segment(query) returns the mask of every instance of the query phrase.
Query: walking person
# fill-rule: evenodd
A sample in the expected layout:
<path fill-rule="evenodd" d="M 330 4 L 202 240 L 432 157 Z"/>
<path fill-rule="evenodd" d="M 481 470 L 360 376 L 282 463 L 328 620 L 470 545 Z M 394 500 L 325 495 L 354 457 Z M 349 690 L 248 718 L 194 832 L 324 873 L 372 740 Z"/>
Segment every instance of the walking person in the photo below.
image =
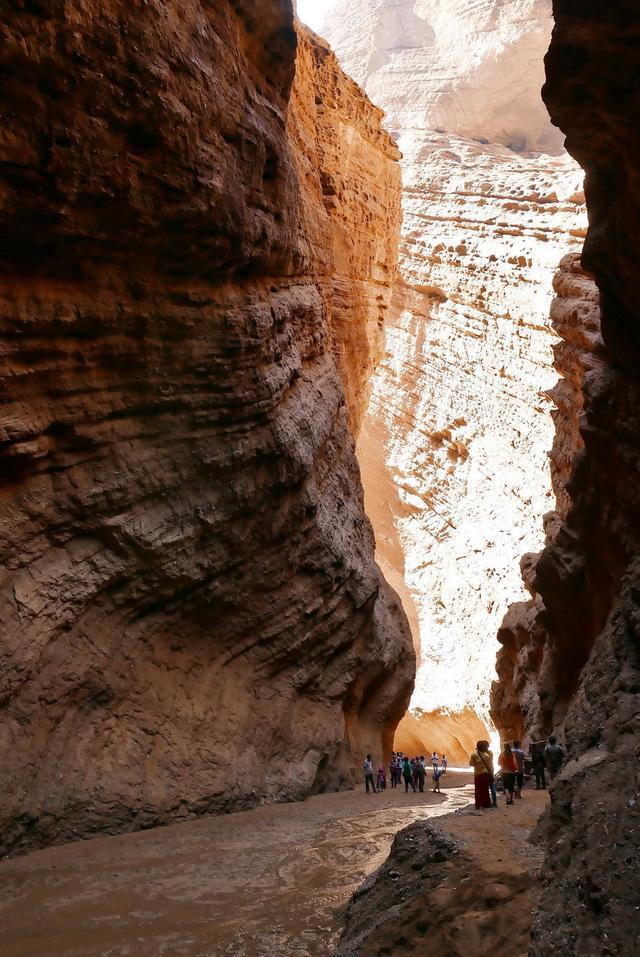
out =
<path fill-rule="evenodd" d="M 522 792 L 524 785 L 524 769 L 525 753 L 521 746 L 521 742 L 518 740 L 514 740 L 512 752 L 516 759 L 517 767 L 515 785 L 515 798 L 522 798 Z"/>
<path fill-rule="evenodd" d="M 373 793 L 376 793 L 376 788 L 374 780 L 374 775 L 372 758 L 370 754 L 367 754 L 363 764 L 365 780 L 366 793 L 369 793 L 370 785 Z"/>
<path fill-rule="evenodd" d="M 536 789 L 546 789 L 545 765 L 544 750 L 543 744 L 538 743 L 532 744 L 532 760 L 536 783 Z"/>
<path fill-rule="evenodd" d="M 489 741 L 485 740 L 482 743 L 482 754 L 489 767 L 489 789 L 492 803 L 492 807 L 497 808 L 497 792 L 495 780 L 494 758 L 493 753 L 490 749 Z"/>
<path fill-rule="evenodd" d="M 401 786 L 402 780 L 403 758 L 404 757 L 402 752 L 398 752 L 397 756 L 396 769 L 396 774 L 397 786 Z"/>
<path fill-rule="evenodd" d="M 434 785 L 433 789 L 433 793 L 441 793 L 440 786 L 440 779 L 444 771 L 442 768 L 433 768 L 432 777 Z"/>
<path fill-rule="evenodd" d="M 442 758 L 442 762 L 443 775 L 447 773 L 448 762 L 446 758 L 446 756 L 443 752 Z"/>
<path fill-rule="evenodd" d="M 417 775 L 419 788 L 420 792 L 424 792 L 424 789 L 426 773 L 425 759 L 423 755 L 418 759 L 417 768 Z"/>
<path fill-rule="evenodd" d="M 499 758 L 499 762 L 502 773 L 507 806 L 508 805 L 513 805 L 514 799 L 515 784 L 517 769 L 517 763 L 516 758 L 512 751 L 510 744 L 506 743 Z"/>
<path fill-rule="evenodd" d="M 439 759 L 437 753 L 434 751 L 431 757 L 431 762 L 434 769 L 437 769 L 439 763 Z"/>
<path fill-rule="evenodd" d="M 405 793 L 408 793 L 408 789 L 410 784 L 415 794 L 415 786 L 413 783 L 413 770 L 410 762 L 408 756 L 405 756 L 403 760 L 403 768 L 402 772 L 405 783 Z"/>
<path fill-rule="evenodd" d="M 548 743 L 544 750 L 544 755 L 545 763 L 550 775 L 552 781 L 554 780 L 561 768 L 565 755 L 564 751 L 560 745 L 558 745 L 556 737 L 552 735 L 548 738 Z"/>
<path fill-rule="evenodd" d="M 476 809 L 489 808 L 492 806 L 489 787 L 489 779 L 491 774 L 490 767 L 485 751 L 485 742 L 481 740 L 477 742 L 476 749 L 470 757 L 469 763 L 474 771 L 475 805 Z"/>

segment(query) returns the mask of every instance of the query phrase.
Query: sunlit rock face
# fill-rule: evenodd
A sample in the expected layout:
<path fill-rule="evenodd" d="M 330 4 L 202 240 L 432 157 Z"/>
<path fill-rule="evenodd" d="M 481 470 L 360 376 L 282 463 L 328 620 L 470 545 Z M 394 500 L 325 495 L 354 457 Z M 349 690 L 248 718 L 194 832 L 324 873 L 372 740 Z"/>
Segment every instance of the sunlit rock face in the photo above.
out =
<path fill-rule="evenodd" d="M 469 711 L 487 721 L 490 683 L 495 676 L 496 634 L 511 601 L 527 597 L 519 570 L 520 557 L 544 545 L 543 516 L 557 508 L 547 458 L 554 436 L 550 391 L 556 383 L 550 310 L 553 278 L 562 257 L 581 248 L 586 226 L 581 169 L 560 149 L 561 137 L 551 124 L 540 97 L 544 57 L 552 28 L 550 2 L 400 3 L 361 0 L 357 17 L 351 4 L 336 4 L 324 27 L 344 64 L 387 111 L 386 120 L 403 152 L 403 222 L 399 275 L 386 327 L 386 356 L 373 381 L 372 398 L 359 440 L 367 509 L 376 529 L 379 562 L 404 599 L 419 650 L 420 664 L 412 706 L 423 714 L 447 710 L 458 723 Z M 431 719 L 415 713 L 411 723 L 423 722 L 425 747 L 440 745 L 439 732 Z M 476 724 L 464 738 L 465 748 L 475 744 Z"/>
<path fill-rule="evenodd" d="M 367 407 L 370 380 L 384 353 L 384 324 L 396 276 L 401 216 L 400 152 L 381 125 L 383 111 L 372 103 L 356 83 L 343 73 L 333 52 L 322 39 L 303 27 L 299 28 L 295 78 L 288 117 L 288 135 L 294 147 L 304 227 L 311 248 L 312 268 L 323 289 L 333 354 L 344 387 L 351 430 L 356 435 Z"/>
<path fill-rule="evenodd" d="M 388 128 L 405 131 L 441 128 L 465 137 L 479 137 L 520 150 L 562 151 L 562 136 L 551 124 L 539 93 L 544 79 L 543 58 L 548 46 L 551 27 L 551 0 L 355 0 L 347 5 L 338 0 L 328 15 L 323 31 L 355 80 L 367 90 L 373 101 L 385 107 Z"/>
<path fill-rule="evenodd" d="M 2 721 L 0 727 L 0 844 L 4 850 L 157 824 L 195 813 L 236 808 L 353 782 L 365 748 L 381 754 L 408 702 L 415 668 L 410 635 L 398 600 L 378 574 L 351 433 L 361 414 L 394 271 L 399 217 L 397 149 L 380 127 L 380 115 L 320 43 L 294 32 L 292 5 L 284 0 L 252 2 L 85 3 L 71 0 L 3 9 L 1 112 L 12 119 L 0 143 L 0 361 L 2 370 L 0 468 L 0 644 Z"/>
<path fill-rule="evenodd" d="M 548 560 L 548 553 L 523 555 L 520 563 L 525 586 L 531 596 L 529 600 L 512 604 L 497 633 L 501 647 L 497 661 L 498 680 L 493 685 L 491 694 L 492 716 L 506 737 L 540 740 L 553 730 L 561 734 L 568 704 L 575 693 L 581 668 L 590 650 L 584 620 L 578 627 L 584 629 L 582 642 L 573 642 L 563 631 L 547 630 L 547 610 L 538 589 L 542 587 L 539 576 Z M 555 367 L 561 377 L 551 394 L 556 407 L 553 412 L 554 434 L 550 455 L 551 477 L 557 508 L 543 517 L 548 549 L 558 546 L 565 575 L 570 579 L 573 562 L 568 558 L 566 521 L 571 507 L 570 478 L 585 447 L 580 430 L 589 381 L 597 380 L 606 370 L 601 334 L 600 297 L 593 278 L 582 269 L 579 254 L 564 257 L 554 279 L 555 296 L 551 309 L 553 329 L 561 338 L 554 348 Z M 585 605 L 578 603 L 573 613 L 576 620 L 582 617 Z"/>

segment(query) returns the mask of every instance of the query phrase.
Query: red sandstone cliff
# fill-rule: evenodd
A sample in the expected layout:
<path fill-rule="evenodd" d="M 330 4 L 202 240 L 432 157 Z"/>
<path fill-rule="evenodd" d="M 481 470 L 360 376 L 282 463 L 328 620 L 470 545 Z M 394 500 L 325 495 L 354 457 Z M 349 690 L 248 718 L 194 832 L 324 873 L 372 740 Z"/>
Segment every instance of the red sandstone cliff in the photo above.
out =
<path fill-rule="evenodd" d="M 546 728 L 563 720 L 570 759 L 553 789 L 550 818 L 545 829 L 549 845 L 543 908 L 534 927 L 532 953 L 536 957 L 559 953 L 584 957 L 636 954 L 640 949 L 640 926 L 638 921 L 640 838 L 640 516 L 638 488 L 640 434 L 638 374 L 640 354 L 637 314 L 640 297 L 640 186 L 637 175 L 637 77 L 640 70 L 640 24 L 635 3 L 602 4 L 596 0 L 554 0 L 556 27 L 547 60 L 547 83 L 543 92 L 553 120 L 567 135 L 567 147 L 585 169 L 590 226 L 583 257 L 584 266 L 594 275 L 600 293 L 602 346 L 584 367 L 581 386 L 584 408 L 579 430 L 584 447 L 576 457 L 567 487 L 566 519 L 537 563 L 533 584 L 542 605 L 543 640 L 552 651 L 537 683 Z M 569 343 L 581 335 L 578 312 L 562 334 Z"/>
<path fill-rule="evenodd" d="M 296 75 L 288 126 L 290 138 L 295 143 L 301 189 L 304 196 L 305 232 L 312 240 L 315 260 L 322 256 L 320 272 L 335 360 L 345 389 L 352 431 L 358 432 L 367 403 L 369 381 L 382 356 L 384 344 L 383 328 L 397 271 L 401 210 L 400 152 L 381 125 L 383 113 L 341 69 L 333 52 L 324 40 L 303 28 L 300 33 L 296 64 Z"/>
<path fill-rule="evenodd" d="M 188 813 L 243 807 L 264 798 L 292 797 L 352 780 L 355 750 L 387 744 L 411 694 L 414 656 L 404 615 L 377 571 L 348 419 L 357 422 L 394 261 L 399 181 L 395 149 L 379 127 L 379 114 L 316 41 L 303 36 L 295 86 L 296 39 L 290 2 L 85 3 L 48 0 L 27 6 L 11 2 L 3 12 L 1 110 L 7 120 L 0 143 L 0 299 L 2 394 L 0 450 L 0 595 L 2 686 L 0 835 L 5 848 L 154 824 Z M 344 159 L 343 141 L 353 142 L 355 176 Z"/>

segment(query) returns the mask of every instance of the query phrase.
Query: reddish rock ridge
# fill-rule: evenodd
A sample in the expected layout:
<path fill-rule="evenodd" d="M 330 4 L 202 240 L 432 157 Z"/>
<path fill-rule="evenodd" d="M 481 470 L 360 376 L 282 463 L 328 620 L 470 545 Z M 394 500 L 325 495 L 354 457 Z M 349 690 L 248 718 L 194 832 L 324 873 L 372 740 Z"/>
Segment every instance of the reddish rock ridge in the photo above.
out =
<path fill-rule="evenodd" d="M 292 105 L 289 115 L 289 134 L 297 149 L 299 178 L 304 197 L 305 231 L 322 257 L 323 284 L 334 355 L 345 389 L 352 430 L 358 431 L 367 402 L 369 381 L 383 354 L 385 315 L 391 299 L 392 283 L 396 279 L 401 219 L 401 195 L 400 152 L 381 124 L 384 111 L 374 106 L 357 84 L 344 74 L 327 42 L 304 28 L 300 29 Z"/>
<path fill-rule="evenodd" d="M 544 604 L 544 627 L 556 650 L 550 669 L 543 669 L 538 690 L 543 696 L 551 686 L 562 709 L 548 708 L 544 723 L 563 719 L 570 759 L 555 785 L 547 829 L 549 846 L 543 908 L 533 929 L 533 957 L 558 953 L 588 957 L 636 954 L 640 949 L 640 928 L 637 908 L 640 897 L 640 779 L 637 772 L 640 753 L 640 509 L 639 505 L 640 425 L 638 302 L 640 298 L 640 184 L 636 173 L 639 142 L 637 123 L 637 77 L 640 70 L 640 25 L 636 4 L 626 1 L 614 4 L 554 0 L 556 27 L 547 60 L 547 83 L 543 92 L 553 120 L 567 135 L 567 147 L 585 170 L 590 226 L 583 257 L 584 265 L 594 276 L 601 295 L 602 360 L 583 377 L 584 411 L 580 430 L 584 448 L 576 460 L 567 488 L 570 501 L 565 522 L 538 562 L 534 585 Z"/>
<path fill-rule="evenodd" d="M 11 4 L 3 16 L 1 111 L 8 118 L 0 145 L 0 308 L 2 381 L 0 592 L 2 687 L 0 836 L 5 849 L 161 823 L 185 814 L 244 807 L 263 799 L 289 798 L 353 780 L 355 752 L 387 746 L 412 690 L 414 660 L 406 619 L 376 567 L 345 400 L 332 352 L 339 352 L 354 423 L 375 347 L 366 336 L 377 325 L 397 232 L 399 175 L 391 142 L 379 130 L 379 114 L 313 39 L 301 39 L 301 71 L 292 96 L 297 42 L 288 0 L 254 3 L 85 4 L 52 0 L 32 5 Z M 357 178 L 331 152 L 347 138 L 357 145 Z M 375 232 L 374 249 L 358 249 L 367 230 Z M 357 344 L 368 359 L 350 368 Z M 329 174 L 337 185 L 332 195 L 322 185 Z M 347 235 L 343 222 L 353 217 L 359 226 Z"/>

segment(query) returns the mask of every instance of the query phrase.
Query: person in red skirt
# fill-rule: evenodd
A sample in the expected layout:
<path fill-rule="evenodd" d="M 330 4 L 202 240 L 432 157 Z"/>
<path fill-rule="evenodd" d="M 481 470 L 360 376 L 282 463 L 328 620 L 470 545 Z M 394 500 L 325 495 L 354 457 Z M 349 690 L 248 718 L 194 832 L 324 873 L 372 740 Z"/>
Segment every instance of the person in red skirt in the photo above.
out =
<path fill-rule="evenodd" d="M 469 763 L 474 770 L 475 804 L 476 809 L 491 808 L 492 804 L 489 786 L 489 782 L 493 775 L 493 770 L 491 758 L 488 752 L 488 748 L 485 741 L 477 741 L 476 749 L 471 755 Z"/>

